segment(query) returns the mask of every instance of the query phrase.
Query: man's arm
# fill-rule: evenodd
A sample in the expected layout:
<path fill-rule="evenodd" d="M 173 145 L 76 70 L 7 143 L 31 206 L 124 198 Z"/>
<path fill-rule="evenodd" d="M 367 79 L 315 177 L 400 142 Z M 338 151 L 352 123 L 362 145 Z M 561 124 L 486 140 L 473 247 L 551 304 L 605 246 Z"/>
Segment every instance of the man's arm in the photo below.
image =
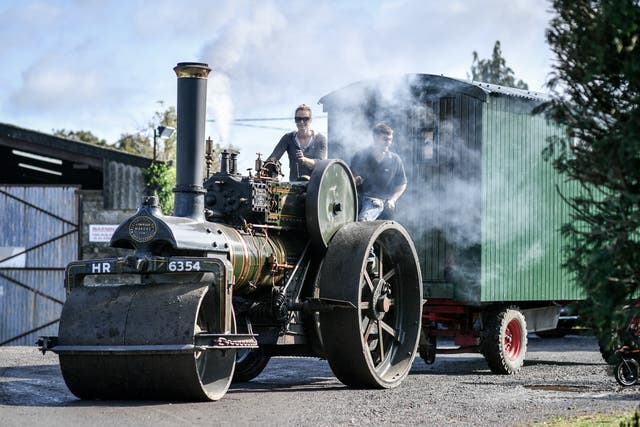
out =
<path fill-rule="evenodd" d="M 394 210 L 395 210 L 395 206 L 397 201 L 402 195 L 405 191 L 407 187 L 406 183 L 396 187 L 396 189 L 390 198 L 386 200 L 386 205 L 389 209 Z"/>
<path fill-rule="evenodd" d="M 398 200 L 402 195 L 405 191 L 407 187 L 407 181 L 406 174 L 404 170 L 404 166 L 402 161 L 399 156 L 395 155 L 394 156 L 397 162 L 397 168 L 394 179 L 396 186 L 392 195 L 385 203 L 389 209 L 394 210 L 396 204 Z"/>
<path fill-rule="evenodd" d="M 357 187 L 360 187 L 364 180 L 360 173 L 361 165 L 362 161 L 360 152 L 357 152 L 353 157 L 351 161 L 350 168 L 352 174 Z"/>

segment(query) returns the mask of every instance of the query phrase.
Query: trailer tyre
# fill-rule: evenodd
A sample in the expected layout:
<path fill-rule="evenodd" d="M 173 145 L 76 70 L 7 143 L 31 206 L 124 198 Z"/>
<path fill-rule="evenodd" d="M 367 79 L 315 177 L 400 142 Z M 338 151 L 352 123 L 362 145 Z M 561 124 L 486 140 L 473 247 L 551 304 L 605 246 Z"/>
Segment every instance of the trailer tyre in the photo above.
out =
<path fill-rule="evenodd" d="M 516 308 L 507 308 L 495 313 L 491 313 L 486 316 L 485 325 L 482 335 L 481 344 L 481 352 L 485 358 L 492 372 L 498 374 L 514 374 L 520 370 L 524 362 L 527 348 L 527 328 L 525 319 L 522 313 Z"/>

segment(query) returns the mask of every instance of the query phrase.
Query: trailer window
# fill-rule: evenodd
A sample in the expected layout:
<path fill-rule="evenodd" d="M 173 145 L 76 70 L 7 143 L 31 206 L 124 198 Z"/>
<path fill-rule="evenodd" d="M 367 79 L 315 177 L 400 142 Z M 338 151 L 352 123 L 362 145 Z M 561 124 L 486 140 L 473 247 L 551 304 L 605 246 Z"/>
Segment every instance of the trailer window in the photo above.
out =
<path fill-rule="evenodd" d="M 421 152 L 422 156 L 422 160 L 429 160 L 433 159 L 434 153 L 434 131 L 426 129 L 422 131 L 422 148 Z"/>

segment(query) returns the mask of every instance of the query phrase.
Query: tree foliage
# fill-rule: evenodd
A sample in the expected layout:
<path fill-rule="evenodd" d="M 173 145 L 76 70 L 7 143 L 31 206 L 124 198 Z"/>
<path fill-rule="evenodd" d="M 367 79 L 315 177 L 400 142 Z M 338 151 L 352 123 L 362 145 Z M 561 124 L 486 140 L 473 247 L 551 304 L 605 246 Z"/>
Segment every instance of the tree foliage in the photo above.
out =
<path fill-rule="evenodd" d="M 173 191 L 176 181 L 176 173 L 175 168 L 177 135 L 175 131 L 170 138 L 160 138 L 155 131 L 160 126 L 177 128 L 177 115 L 175 106 L 170 107 L 156 111 L 144 130 L 136 133 L 123 133 L 112 147 L 129 153 L 152 158 L 153 152 L 154 138 L 156 143 L 156 158 L 159 162 L 153 162 L 145 172 L 145 184 L 149 194 L 154 194 L 158 196 L 164 213 L 169 215 L 173 210 Z M 54 131 L 54 135 L 102 146 L 110 146 L 104 139 L 100 139 L 88 131 L 71 131 L 63 129 Z M 215 143 L 210 173 L 218 172 L 220 168 L 220 154 L 223 149 L 219 143 Z M 202 169 L 206 175 L 206 169 L 204 159 L 202 159 Z M 229 146 L 228 150 L 238 151 L 235 147 Z M 164 104 L 159 101 L 161 108 Z"/>
<path fill-rule="evenodd" d="M 63 129 L 53 130 L 53 135 L 56 136 L 87 143 L 95 145 L 104 147 L 108 145 L 107 141 L 96 136 L 92 132 L 83 130 L 75 131 Z"/>
<path fill-rule="evenodd" d="M 177 120 L 177 116 L 175 107 L 171 106 L 166 109 L 160 111 L 156 111 L 144 130 L 136 133 L 123 133 L 115 144 L 115 148 L 133 154 L 149 157 L 153 157 L 154 145 L 154 138 L 156 144 L 156 159 L 163 161 L 175 160 L 176 156 L 176 132 L 170 138 L 159 138 L 156 134 L 155 138 L 154 133 L 158 126 L 162 126 L 176 128 Z M 160 105 L 163 105 L 162 101 L 158 101 Z"/>
<path fill-rule="evenodd" d="M 176 147 L 177 135 L 175 131 L 172 136 L 168 138 L 164 138 L 161 140 L 157 137 L 157 159 L 162 161 L 175 160 L 176 158 Z M 171 127 L 175 129 L 177 126 L 177 116 L 176 107 L 171 106 L 165 110 L 155 112 L 152 122 L 148 125 L 155 129 L 159 126 Z"/>
<path fill-rule="evenodd" d="M 153 131 L 150 138 L 148 137 L 146 146 L 149 151 L 149 156 L 154 156 L 154 144 L 156 145 L 154 162 L 149 166 L 145 172 L 145 183 L 149 193 L 153 194 L 158 196 L 161 208 L 164 214 L 172 214 L 174 207 L 174 200 L 173 189 L 176 184 L 176 171 L 174 165 L 176 157 L 176 131 L 168 138 L 161 138 L 157 133 L 157 127 L 162 126 L 176 128 L 177 122 L 177 115 L 175 107 L 171 106 L 164 110 L 155 112 L 152 119 L 148 125 Z M 157 158 L 160 162 L 155 161 Z"/>
<path fill-rule="evenodd" d="M 605 349 L 611 343 L 612 331 L 623 330 L 629 319 L 640 307 L 624 308 L 640 289 L 640 6 L 637 0 L 552 0 L 554 15 L 546 36 L 556 59 L 548 85 L 552 93 L 552 100 L 546 107 L 548 115 L 566 128 L 566 136 L 551 139 L 546 152 L 560 172 L 581 185 L 579 194 L 571 198 L 573 222 L 564 226 L 563 232 L 568 238 L 568 258 L 566 265 L 575 275 L 579 285 L 583 287 L 587 297 L 585 309 Z"/>
<path fill-rule="evenodd" d="M 115 144 L 115 148 L 128 153 L 148 157 L 152 157 L 153 151 L 152 143 L 149 137 L 140 133 L 134 134 L 122 134 L 120 138 Z"/>
<path fill-rule="evenodd" d="M 145 182 L 149 194 L 157 195 L 163 212 L 165 214 L 169 214 L 173 212 L 174 206 L 174 198 L 173 189 L 176 183 L 176 171 L 171 162 L 153 162 L 145 171 Z"/>
<path fill-rule="evenodd" d="M 161 139 L 156 133 L 156 158 L 161 162 L 153 162 L 145 172 L 145 182 L 149 193 L 157 195 L 164 214 L 173 213 L 174 203 L 173 189 L 176 183 L 176 176 L 175 163 L 177 159 L 176 147 L 177 139 L 177 134 L 175 131 L 171 137 Z M 177 115 L 175 107 L 171 106 L 169 108 L 156 112 L 149 124 L 149 128 L 156 129 L 161 126 L 177 128 Z M 220 155 L 222 148 L 217 142 L 213 147 L 214 153 L 212 159 L 211 172 L 217 172 L 220 167 Z M 135 149 L 141 148 L 151 157 L 153 153 L 153 136 L 140 144 Z M 123 135 L 120 141 L 123 143 L 136 142 L 133 135 Z M 203 173 L 207 173 L 204 160 L 202 160 Z"/>
<path fill-rule="evenodd" d="M 523 89 L 528 89 L 528 85 L 523 81 L 514 77 L 514 71 L 506 65 L 506 60 L 502 55 L 500 41 L 496 41 L 493 50 L 492 57 L 488 59 L 480 59 L 477 52 L 473 50 L 473 59 L 471 67 L 471 80 L 511 87 Z"/>

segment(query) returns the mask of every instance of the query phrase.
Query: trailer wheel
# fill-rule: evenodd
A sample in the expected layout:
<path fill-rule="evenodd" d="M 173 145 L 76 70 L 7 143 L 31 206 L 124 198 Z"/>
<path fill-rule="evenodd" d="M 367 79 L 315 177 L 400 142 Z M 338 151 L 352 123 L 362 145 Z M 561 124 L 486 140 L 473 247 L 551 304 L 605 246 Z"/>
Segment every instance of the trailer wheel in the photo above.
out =
<path fill-rule="evenodd" d="M 395 222 L 374 221 L 349 223 L 340 228 L 331 241 L 320 272 L 320 299 L 334 306 L 332 310 L 320 312 L 320 326 L 325 353 L 332 370 L 338 379 L 346 385 L 361 388 L 391 388 L 399 385 L 409 372 L 416 354 L 421 325 L 422 297 L 421 275 L 414 246 L 406 230 Z"/>
<path fill-rule="evenodd" d="M 507 308 L 497 312 L 485 315 L 485 326 L 482 334 L 481 345 L 481 352 L 485 358 L 492 372 L 498 374 L 513 374 L 519 371 L 524 363 L 527 347 L 527 328 L 525 319 L 522 313 L 516 308 Z"/>
<path fill-rule="evenodd" d="M 235 370 L 233 378 L 234 383 L 250 381 L 259 375 L 263 371 L 270 360 L 271 356 L 262 348 L 259 348 L 239 350 L 237 353 Z"/>

